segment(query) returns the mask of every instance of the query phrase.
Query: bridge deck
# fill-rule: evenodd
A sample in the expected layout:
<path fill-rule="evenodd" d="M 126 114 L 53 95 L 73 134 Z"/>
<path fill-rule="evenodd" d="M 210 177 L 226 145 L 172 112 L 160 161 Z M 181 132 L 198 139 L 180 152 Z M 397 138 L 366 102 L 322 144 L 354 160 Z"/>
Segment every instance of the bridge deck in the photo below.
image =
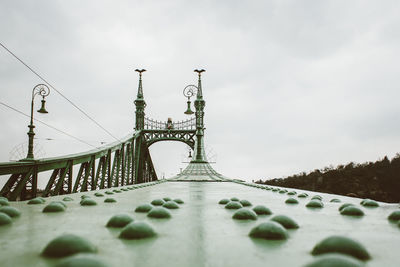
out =
<path fill-rule="evenodd" d="M 348 236 L 361 242 L 367 249 L 373 258 L 367 262 L 367 266 L 399 266 L 398 246 L 400 242 L 400 230 L 396 224 L 389 223 L 386 217 L 400 205 L 381 203 L 379 208 L 370 209 L 361 207 L 365 213 L 364 217 L 357 219 L 340 215 L 338 211 L 339 203 L 328 202 L 333 197 L 339 198 L 342 202 L 349 202 L 359 205 L 360 199 L 321 194 L 325 207 L 319 210 L 307 209 L 305 205 L 314 193 L 305 199 L 299 199 L 299 205 L 285 205 L 287 195 L 230 182 L 163 182 L 162 183 L 110 195 L 118 201 L 114 203 L 103 203 L 105 197 L 95 197 L 92 192 L 80 193 L 69 195 L 74 201 L 68 202 L 66 211 L 52 214 L 41 212 L 45 204 L 29 205 L 25 202 L 16 202 L 9 204 L 21 211 L 21 217 L 14 219 L 11 226 L 0 226 L 0 266 L 52 266 L 58 263 L 61 259 L 45 259 L 40 254 L 49 241 L 64 233 L 72 233 L 87 239 L 99 248 L 94 257 L 111 266 L 279 266 L 301 266 L 315 259 L 310 253 L 315 244 L 328 236 L 340 234 Z M 218 204 L 219 199 L 232 197 L 249 200 L 254 205 L 263 204 L 270 208 L 273 213 L 288 215 L 300 225 L 299 229 L 289 231 L 289 238 L 285 241 L 270 241 L 253 239 L 248 236 L 249 231 L 261 222 L 268 221 L 272 216 L 259 217 L 256 221 L 239 221 L 232 219 L 233 212 Z M 127 213 L 137 221 L 145 221 L 155 229 L 157 236 L 149 239 L 128 241 L 118 238 L 121 229 L 111 229 L 104 226 L 112 216 L 121 213 Z M 163 197 L 180 198 L 186 202 L 177 209 L 171 211 L 172 217 L 168 219 L 152 219 L 141 213 L 134 213 L 135 206 Z M 79 206 L 81 194 L 90 195 L 98 204 L 94 206 Z M 63 196 L 47 198 L 46 204 L 52 200 L 61 200 Z"/>
<path fill-rule="evenodd" d="M 189 164 L 181 173 L 176 176 L 168 180 L 172 181 L 224 181 L 231 180 L 226 177 L 225 177 L 214 170 L 209 163 L 198 163 L 194 164 Z"/>

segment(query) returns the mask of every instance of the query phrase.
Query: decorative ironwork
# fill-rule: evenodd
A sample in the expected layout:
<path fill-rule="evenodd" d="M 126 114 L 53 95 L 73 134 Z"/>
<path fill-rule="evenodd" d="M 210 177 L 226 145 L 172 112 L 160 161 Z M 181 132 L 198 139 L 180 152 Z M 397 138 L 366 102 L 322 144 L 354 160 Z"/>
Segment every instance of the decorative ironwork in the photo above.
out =
<path fill-rule="evenodd" d="M 145 117 L 144 120 L 144 130 L 169 130 L 167 129 L 174 130 L 195 130 L 196 128 L 196 119 L 194 118 L 189 119 L 184 121 L 185 120 L 174 122 L 172 122 L 172 126 L 169 122 L 155 120 Z"/>
<path fill-rule="evenodd" d="M 194 151 L 192 163 L 207 163 L 205 158 L 203 141 L 204 129 L 203 119 L 205 102 L 202 98 L 200 74 L 205 70 L 196 70 L 199 75 L 198 87 L 192 85 L 186 88 L 186 97 L 198 95 L 194 103 L 196 108 L 196 117 L 188 120 L 175 122 L 170 119 L 166 122 L 158 121 L 146 118 L 144 112 L 146 105 L 143 97 L 142 80 L 142 73 L 146 70 L 136 70 L 139 74 L 139 84 L 137 98 L 134 102 L 136 106 L 136 125 L 134 134 L 114 143 L 87 152 L 46 159 L 33 160 L 33 154 L 28 156 L 26 161 L 0 163 L 0 175 L 11 175 L 1 191 L 0 195 L 4 196 L 11 200 L 24 200 L 37 196 L 37 181 L 39 172 L 52 171 L 46 187 L 42 195 L 46 196 L 59 195 L 120 186 L 124 185 L 155 181 L 157 177 L 148 147 L 159 141 L 178 141 L 183 142 L 190 146 Z M 49 93 L 46 85 L 39 85 L 34 88 L 33 95 L 41 95 L 44 99 Z M 77 175 L 73 176 L 73 170 L 75 165 L 80 165 Z M 43 98 L 41 112 L 46 112 Z M 32 118 L 30 128 L 33 141 L 33 127 Z"/>
<path fill-rule="evenodd" d="M 20 200 L 29 199 L 37 196 L 37 177 L 39 173 L 51 170 L 53 170 L 43 194 L 45 196 L 61 195 L 76 192 L 81 192 L 137 183 L 144 181 L 155 181 L 157 178 L 149 153 L 147 146 L 143 147 L 138 155 L 134 155 L 134 149 L 135 144 L 141 136 L 138 131 L 132 135 L 124 139 L 120 142 L 116 142 L 88 152 L 69 155 L 61 157 L 41 159 L 35 161 L 9 162 L 0 163 L 0 175 L 11 175 L 10 177 L 0 192 L 0 195 L 4 196 L 11 200 Z M 141 161 L 137 158 L 143 153 L 148 155 L 141 164 L 147 167 L 143 170 L 137 170 L 135 163 Z M 74 165 L 80 165 L 78 172 L 74 179 L 72 170 Z M 147 178 L 137 177 L 139 171 L 141 176 Z"/>
<path fill-rule="evenodd" d="M 183 95 L 188 98 L 187 105 L 187 109 L 184 113 L 184 114 L 191 115 L 194 113 L 191 109 L 191 103 L 190 98 L 197 94 L 198 91 L 196 86 L 192 85 L 189 85 L 185 87 L 183 91 Z"/>
<path fill-rule="evenodd" d="M 188 85 L 184 88 L 183 93 L 183 95 L 188 98 L 189 101 L 190 99 L 190 98 L 196 95 L 197 94 L 197 90 L 198 88 L 194 85 Z"/>
<path fill-rule="evenodd" d="M 155 143 L 161 141 L 179 141 L 185 143 L 191 147 L 193 150 L 194 148 L 195 140 L 196 134 L 195 136 L 196 131 L 194 130 L 145 130 L 144 129 L 143 134 L 148 147 Z"/>

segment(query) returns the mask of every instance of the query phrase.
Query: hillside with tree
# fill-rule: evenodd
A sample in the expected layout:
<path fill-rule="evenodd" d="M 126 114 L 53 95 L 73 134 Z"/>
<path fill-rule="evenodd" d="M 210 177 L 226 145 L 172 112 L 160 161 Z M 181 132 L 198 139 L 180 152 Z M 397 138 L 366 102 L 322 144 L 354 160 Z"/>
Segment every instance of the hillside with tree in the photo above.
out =
<path fill-rule="evenodd" d="M 340 165 L 336 167 L 326 167 L 321 170 L 317 169 L 307 174 L 305 172 L 284 178 L 277 178 L 264 181 L 260 180 L 255 183 L 263 184 L 301 189 L 351 196 L 363 198 L 368 198 L 380 201 L 389 202 L 400 202 L 400 154 L 398 153 L 393 159 L 389 160 L 386 156 L 381 160 L 360 164 L 351 162 L 346 165 Z"/>

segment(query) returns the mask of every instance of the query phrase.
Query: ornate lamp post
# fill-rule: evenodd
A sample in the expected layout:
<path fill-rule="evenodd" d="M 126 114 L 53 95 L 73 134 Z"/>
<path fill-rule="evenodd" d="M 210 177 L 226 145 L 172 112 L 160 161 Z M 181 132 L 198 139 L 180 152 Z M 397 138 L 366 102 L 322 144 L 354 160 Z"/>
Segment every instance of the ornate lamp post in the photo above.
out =
<path fill-rule="evenodd" d="M 184 114 L 191 115 L 194 113 L 191 109 L 190 104 L 191 106 L 191 103 L 190 98 L 195 95 L 197 94 L 197 87 L 194 85 L 189 85 L 185 87 L 183 91 L 183 95 L 188 98 L 187 105 L 187 109 L 184 113 Z"/>
<path fill-rule="evenodd" d="M 49 87 L 47 85 L 43 84 L 39 84 L 34 87 L 32 91 L 31 112 L 30 121 L 30 125 L 28 125 L 29 129 L 28 135 L 29 139 L 28 150 L 27 156 L 25 160 L 34 160 L 33 147 L 33 142 L 34 136 L 35 134 L 33 130 L 35 127 L 33 124 L 33 116 L 34 102 L 34 98 L 37 94 L 38 95 L 42 96 L 41 104 L 41 108 L 36 112 L 43 113 L 48 113 L 45 108 L 45 97 L 49 95 L 50 91 Z"/>
<path fill-rule="evenodd" d="M 196 95 L 196 98 L 194 102 L 195 109 L 196 125 L 196 142 L 194 150 L 193 160 L 190 162 L 199 163 L 207 163 L 206 158 L 204 150 L 204 143 L 203 139 L 204 135 L 204 122 L 203 124 L 205 102 L 203 99 L 201 81 L 201 74 L 206 70 L 202 69 L 197 69 L 193 70 L 198 74 L 198 86 L 193 85 L 189 85 L 185 87 L 183 91 L 183 95 L 188 98 L 187 105 L 187 110 L 183 113 L 190 115 L 194 113 L 191 109 L 190 106 L 191 103 L 190 100 L 191 97 Z"/>

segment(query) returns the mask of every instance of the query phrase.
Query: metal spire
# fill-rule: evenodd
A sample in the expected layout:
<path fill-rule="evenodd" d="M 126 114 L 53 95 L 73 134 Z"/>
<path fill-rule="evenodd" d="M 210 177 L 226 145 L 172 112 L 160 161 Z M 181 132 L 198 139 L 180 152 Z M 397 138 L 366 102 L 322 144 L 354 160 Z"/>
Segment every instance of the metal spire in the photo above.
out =
<path fill-rule="evenodd" d="M 136 130 L 140 130 L 144 129 L 144 120 L 145 112 L 144 112 L 146 105 L 143 94 L 142 81 L 142 72 L 147 71 L 144 69 L 137 69 L 134 71 L 139 72 L 139 84 L 138 89 L 137 98 L 134 102 L 136 107 L 136 119 L 135 128 Z"/>
<path fill-rule="evenodd" d="M 203 99 L 201 83 L 201 73 L 205 71 L 204 69 L 196 69 L 193 71 L 198 73 L 198 79 L 197 98 L 194 103 L 196 110 L 195 114 L 196 118 L 196 140 L 194 152 L 194 157 L 192 161 L 194 163 L 203 163 L 207 162 L 207 160 L 205 156 L 204 145 L 204 112 L 205 102 Z"/>
<path fill-rule="evenodd" d="M 142 80 L 142 72 L 144 72 L 147 70 L 143 69 L 139 70 L 139 69 L 134 70 L 137 72 L 139 72 L 139 84 L 138 88 L 137 99 L 143 99 L 143 95 Z"/>
<path fill-rule="evenodd" d="M 197 99 L 202 99 L 203 97 L 202 93 L 201 80 L 201 73 L 206 71 L 203 69 L 200 70 L 196 69 L 193 71 L 198 73 L 198 86 Z"/>

